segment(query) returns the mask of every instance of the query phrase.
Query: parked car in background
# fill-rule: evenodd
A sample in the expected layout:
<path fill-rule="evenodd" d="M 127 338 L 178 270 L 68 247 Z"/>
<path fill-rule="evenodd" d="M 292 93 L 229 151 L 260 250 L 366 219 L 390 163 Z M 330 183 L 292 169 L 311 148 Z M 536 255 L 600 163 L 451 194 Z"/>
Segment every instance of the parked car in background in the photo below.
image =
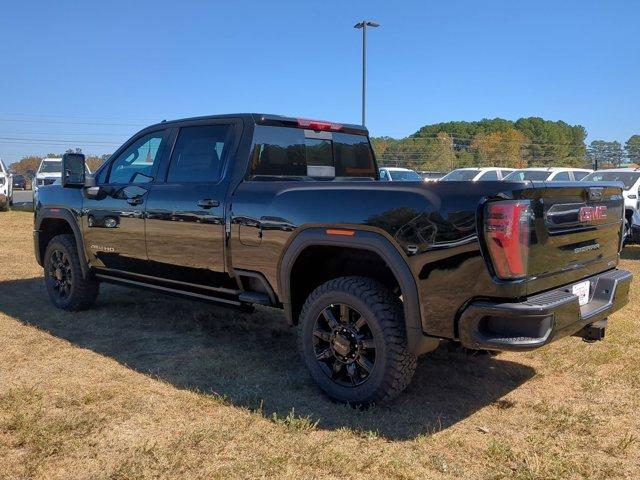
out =
<path fill-rule="evenodd" d="M 384 167 L 379 169 L 379 177 L 380 181 L 423 181 L 422 177 L 415 171 L 410 169 L 398 167 Z"/>
<path fill-rule="evenodd" d="M 13 204 L 13 194 L 12 177 L 1 158 L 0 161 L 0 210 L 4 210 L 9 206 Z"/>
<path fill-rule="evenodd" d="M 504 179 L 510 181 L 568 181 L 580 181 L 589 174 L 593 170 L 586 169 L 555 167 L 535 167 L 529 168 L 515 170 Z"/>
<path fill-rule="evenodd" d="M 61 168 L 62 158 L 44 158 L 42 161 L 36 173 L 32 188 L 33 188 L 34 200 L 34 204 L 37 192 L 40 187 L 53 184 L 57 181 L 59 183 L 61 176 Z M 88 166 L 86 166 L 86 171 L 90 173 Z"/>
<path fill-rule="evenodd" d="M 22 175 L 18 174 L 14 174 L 13 177 L 13 189 L 26 190 L 27 185 L 27 181 L 25 177 Z"/>
<path fill-rule="evenodd" d="M 625 213 L 626 227 L 630 232 L 631 236 L 630 240 L 636 243 L 640 243 L 640 169 L 624 168 L 600 170 L 591 173 L 583 178 L 583 181 L 591 181 L 595 182 L 608 181 L 615 181 L 623 184 L 623 192 Z"/>
<path fill-rule="evenodd" d="M 445 172 L 423 171 L 418 171 L 417 173 L 421 176 L 423 180 L 428 182 L 431 181 L 436 181 L 442 178 L 442 177 L 447 174 Z"/>
<path fill-rule="evenodd" d="M 515 169 L 491 167 L 471 167 L 469 168 L 461 168 L 452 171 L 440 179 L 440 181 L 480 181 L 501 180 Z"/>
<path fill-rule="evenodd" d="M 41 161 L 41 163 L 36 173 L 34 188 L 34 192 L 39 187 L 53 184 L 55 180 L 60 179 L 61 175 L 61 158 L 46 158 Z"/>

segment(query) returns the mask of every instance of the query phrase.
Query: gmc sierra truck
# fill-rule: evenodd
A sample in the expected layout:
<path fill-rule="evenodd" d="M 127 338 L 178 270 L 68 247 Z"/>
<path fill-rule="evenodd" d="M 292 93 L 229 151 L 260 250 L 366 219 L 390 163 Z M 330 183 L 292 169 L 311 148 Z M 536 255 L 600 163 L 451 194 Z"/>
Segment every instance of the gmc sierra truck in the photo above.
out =
<path fill-rule="evenodd" d="M 299 350 L 314 380 L 332 399 L 354 405 L 367 405 L 392 399 L 410 383 L 418 356 L 437 347 L 442 338 L 457 341 L 469 349 L 525 351 L 574 334 L 588 341 L 603 339 L 608 316 L 626 304 L 632 274 L 617 268 L 622 241 L 624 201 L 620 184 L 601 182 L 380 182 L 376 161 L 365 127 L 261 114 L 235 114 L 162 122 L 144 129 L 127 141 L 95 174 L 87 174 L 83 155 L 67 154 L 63 159 L 61 184 L 40 187 L 35 207 L 34 252 L 43 269 L 47 291 L 55 307 L 71 311 L 89 308 L 96 299 L 102 281 L 239 307 L 262 305 L 284 309 L 289 324 L 298 326 Z"/>

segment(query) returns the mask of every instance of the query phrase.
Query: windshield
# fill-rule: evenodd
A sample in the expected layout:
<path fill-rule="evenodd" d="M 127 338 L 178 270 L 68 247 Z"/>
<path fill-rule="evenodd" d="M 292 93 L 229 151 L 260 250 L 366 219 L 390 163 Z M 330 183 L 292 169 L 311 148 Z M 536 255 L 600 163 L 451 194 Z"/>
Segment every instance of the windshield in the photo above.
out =
<path fill-rule="evenodd" d="M 453 171 L 441 178 L 440 181 L 472 181 L 479 172 L 476 170 L 453 170 Z"/>
<path fill-rule="evenodd" d="M 630 190 L 640 177 L 640 172 L 614 172 L 598 171 L 590 174 L 583 179 L 583 181 L 616 181 L 624 183 L 624 190 Z"/>
<path fill-rule="evenodd" d="M 403 171 L 388 171 L 393 181 L 422 181 L 422 177 L 416 172 L 411 170 Z"/>
<path fill-rule="evenodd" d="M 522 170 L 519 170 L 511 173 L 504 178 L 505 181 L 544 181 L 551 175 L 551 171 Z"/>
<path fill-rule="evenodd" d="M 59 161 L 43 161 L 40 168 L 40 173 L 60 173 L 61 171 L 61 162 Z"/>

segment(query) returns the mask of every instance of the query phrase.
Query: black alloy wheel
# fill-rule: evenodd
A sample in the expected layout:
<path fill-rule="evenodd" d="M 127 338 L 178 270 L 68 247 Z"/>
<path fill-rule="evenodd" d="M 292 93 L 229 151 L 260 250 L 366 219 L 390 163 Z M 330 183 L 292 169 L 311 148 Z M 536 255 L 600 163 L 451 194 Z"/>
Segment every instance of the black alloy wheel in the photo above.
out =
<path fill-rule="evenodd" d="M 359 276 L 345 276 L 332 279 L 320 285 L 311 292 L 301 309 L 298 328 L 298 348 L 312 378 L 325 393 L 334 400 L 352 405 L 365 407 L 391 400 L 407 387 L 410 382 L 416 367 L 416 357 L 408 348 L 402 302 L 390 289 L 373 279 Z"/>
<path fill-rule="evenodd" d="M 317 318 L 313 331 L 316 360 L 325 375 L 338 384 L 347 387 L 356 387 L 367 381 L 375 367 L 376 359 L 376 348 L 371 329 L 365 317 L 353 307 L 339 302 L 326 307 Z"/>
<path fill-rule="evenodd" d="M 49 276 L 51 279 L 53 289 L 62 301 L 68 299 L 73 286 L 73 275 L 71 265 L 68 256 L 62 250 L 53 250 L 50 255 L 49 268 Z"/>
<path fill-rule="evenodd" d="M 83 273 L 74 235 L 70 234 L 60 234 L 51 239 L 46 248 L 43 261 L 45 285 L 52 303 L 57 307 L 64 310 L 75 311 L 83 310 L 92 306 L 95 301 L 99 291 L 99 283 L 91 271 Z"/>

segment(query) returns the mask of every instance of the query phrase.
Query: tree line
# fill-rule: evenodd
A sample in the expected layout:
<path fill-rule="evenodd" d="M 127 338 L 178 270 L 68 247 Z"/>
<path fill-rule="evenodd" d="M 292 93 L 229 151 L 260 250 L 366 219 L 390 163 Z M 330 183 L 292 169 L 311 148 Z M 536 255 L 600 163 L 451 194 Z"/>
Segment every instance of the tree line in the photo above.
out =
<path fill-rule="evenodd" d="M 406 138 L 374 137 L 372 143 L 380 163 L 386 165 L 403 166 L 417 170 L 436 171 L 444 172 L 463 167 L 496 166 L 516 168 L 557 166 L 597 168 L 608 168 L 629 163 L 640 164 L 640 135 L 632 135 L 624 145 L 617 141 L 596 140 L 586 145 L 587 130 L 581 125 L 570 125 L 562 121 L 550 121 L 535 116 L 514 121 L 497 118 L 470 122 L 457 121 L 427 125 Z"/>

